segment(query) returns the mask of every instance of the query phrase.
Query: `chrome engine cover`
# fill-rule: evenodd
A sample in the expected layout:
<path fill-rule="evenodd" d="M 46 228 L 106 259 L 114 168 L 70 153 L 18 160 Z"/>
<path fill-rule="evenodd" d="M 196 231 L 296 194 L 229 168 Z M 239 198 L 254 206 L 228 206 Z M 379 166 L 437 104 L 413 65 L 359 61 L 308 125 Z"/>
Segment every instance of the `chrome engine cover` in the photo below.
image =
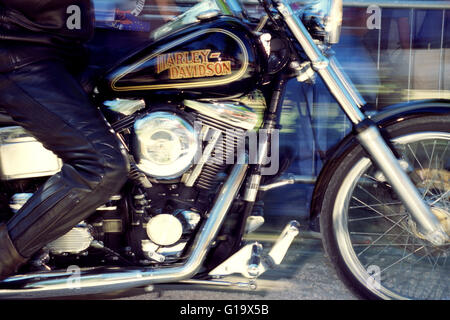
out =
<path fill-rule="evenodd" d="M 91 244 L 94 239 L 89 229 L 89 226 L 81 222 L 80 224 L 71 229 L 69 232 L 57 239 L 51 242 L 46 246 L 52 254 L 58 255 L 65 254 L 78 254 L 84 251 L 89 248 Z"/>
<path fill-rule="evenodd" d="M 146 228 L 147 234 L 150 240 L 154 243 L 158 245 L 165 246 L 169 246 L 174 244 L 181 238 L 183 231 L 183 227 L 179 219 L 169 214 L 159 214 L 152 218 L 147 224 Z"/>
<path fill-rule="evenodd" d="M 134 125 L 133 154 L 136 160 L 137 167 L 151 177 L 158 179 L 173 179 L 179 177 L 189 169 L 198 150 L 198 145 L 193 126 L 181 117 L 173 113 L 162 111 L 151 112 L 137 120 Z"/>
<path fill-rule="evenodd" d="M 194 119 L 187 120 L 188 116 L 183 117 L 183 112 L 153 111 L 139 117 L 135 122 L 133 128 L 133 139 L 132 152 L 138 168 L 150 177 L 160 180 L 167 180 L 179 178 L 187 171 L 199 160 L 206 126 L 220 131 L 222 135 L 229 131 L 233 135 L 239 135 L 247 130 L 251 130 L 256 126 L 258 119 L 257 113 L 247 106 L 232 102 L 201 102 L 190 100 L 184 100 L 183 105 L 193 110 L 195 115 Z"/>
<path fill-rule="evenodd" d="M 212 119 L 219 123 L 223 123 L 238 128 L 248 130 L 252 130 L 256 125 L 258 120 L 257 113 L 253 110 L 245 105 L 228 102 L 214 102 L 208 103 L 191 100 L 185 100 L 183 104 Z"/>
<path fill-rule="evenodd" d="M 148 222 L 145 227 L 148 239 L 141 239 L 141 248 L 147 258 L 153 261 L 162 263 L 168 258 L 178 257 L 184 249 L 187 243 L 187 236 L 191 235 L 199 223 L 201 218 L 199 213 L 188 210 L 177 210 L 172 214 L 159 214 L 152 217 Z"/>
<path fill-rule="evenodd" d="M 42 144 L 29 134 L 20 126 L 8 127 L 0 128 L 0 178 L 3 180 L 8 180 L 48 176 L 50 176 L 60 171 L 63 162 L 52 152 L 44 148 Z"/>

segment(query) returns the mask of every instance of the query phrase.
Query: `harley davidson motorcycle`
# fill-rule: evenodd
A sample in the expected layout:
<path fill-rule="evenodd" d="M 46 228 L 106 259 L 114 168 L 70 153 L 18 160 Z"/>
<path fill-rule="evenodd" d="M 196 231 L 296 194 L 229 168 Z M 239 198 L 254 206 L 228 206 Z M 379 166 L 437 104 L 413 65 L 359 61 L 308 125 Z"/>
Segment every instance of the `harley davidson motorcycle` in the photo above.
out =
<path fill-rule="evenodd" d="M 449 299 L 450 163 L 450 102 L 441 100 L 419 101 L 389 107 L 369 117 L 366 113 L 367 104 L 341 69 L 330 47 L 338 42 L 342 18 L 342 0 L 310 0 L 294 10 L 286 0 L 259 0 L 266 13 L 259 19 L 251 18 L 237 0 L 207 0 L 196 5 L 172 21 L 153 32 L 150 43 L 123 59 L 97 79 L 91 81 L 86 88 L 129 153 L 131 168 L 128 181 L 121 191 L 64 236 L 51 242 L 13 276 L 0 282 L 0 299 L 40 298 L 95 294 L 168 283 L 176 283 L 224 286 L 245 285 L 226 281 L 223 277 L 237 273 L 249 279 L 248 286 L 268 269 L 280 264 L 299 231 L 299 224 L 293 220 L 286 226 L 271 249 L 266 251 L 258 242 L 244 243 L 245 234 L 254 231 L 263 221 L 255 206 L 264 191 L 298 181 L 283 179 L 282 168 L 267 175 L 269 154 L 275 152 L 271 145 L 278 129 L 286 82 L 294 77 L 302 83 L 318 73 L 353 125 L 353 130 L 335 149 L 317 179 L 311 205 L 311 220 L 320 214 L 320 228 L 326 252 L 343 282 L 358 295 L 365 298 L 400 299 Z M 0 120 L 0 165 L 2 211 L 16 212 L 44 180 L 61 169 L 61 161 L 4 114 Z M 255 90 L 262 92 L 266 104 L 261 120 L 251 108 L 235 101 Z M 260 132 L 256 156 L 247 150 L 252 132 Z"/>

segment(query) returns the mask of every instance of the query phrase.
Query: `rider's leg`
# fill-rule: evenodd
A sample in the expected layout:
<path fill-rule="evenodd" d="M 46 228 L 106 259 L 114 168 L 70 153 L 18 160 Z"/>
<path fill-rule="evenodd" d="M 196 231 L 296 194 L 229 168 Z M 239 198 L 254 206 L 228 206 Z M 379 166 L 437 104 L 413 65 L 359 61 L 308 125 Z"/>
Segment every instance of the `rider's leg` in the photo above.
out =
<path fill-rule="evenodd" d="M 72 227 L 92 214 L 97 207 L 107 202 L 110 197 L 119 191 L 127 177 L 128 163 L 125 153 L 117 138 L 97 108 L 93 106 L 80 86 L 66 70 L 63 64 L 55 60 L 49 60 L 24 67 L 18 70 L 0 76 L 0 103 L 19 124 L 62 159 L 64 164 L 60 172 L 51 177 L 7 223 L 7 230 L 12 243 L 21 257 L 28 258 L 48 243 L 68 232 Z M 12 268 L 1 266 L 5 263 L 2 258 L 0 264 L 0 268 Z M 7 241 L 3 237 L 0 242 Z"/>

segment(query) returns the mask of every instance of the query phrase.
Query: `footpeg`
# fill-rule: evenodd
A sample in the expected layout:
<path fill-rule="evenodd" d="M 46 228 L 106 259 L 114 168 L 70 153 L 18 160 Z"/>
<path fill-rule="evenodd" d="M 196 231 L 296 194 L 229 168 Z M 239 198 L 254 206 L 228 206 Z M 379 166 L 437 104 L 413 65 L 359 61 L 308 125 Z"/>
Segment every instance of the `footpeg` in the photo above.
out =
<path fill-rule="evenodd" d="M 258 277 L 268 270 L 273 268 L 281 263 L 294 239 L 299 233 L 300 224 L 296 221 L 291 221 L 283 230 L 270 251 L 267 255 L 263 255 L 263 248 L 261 244 L 257 242 L 254 242 L 245 246 L 210 272 L 209 275 L 213 277 L 221 277 L 236 273 L 241 273 L 245 278 L 254 279 Z"/>

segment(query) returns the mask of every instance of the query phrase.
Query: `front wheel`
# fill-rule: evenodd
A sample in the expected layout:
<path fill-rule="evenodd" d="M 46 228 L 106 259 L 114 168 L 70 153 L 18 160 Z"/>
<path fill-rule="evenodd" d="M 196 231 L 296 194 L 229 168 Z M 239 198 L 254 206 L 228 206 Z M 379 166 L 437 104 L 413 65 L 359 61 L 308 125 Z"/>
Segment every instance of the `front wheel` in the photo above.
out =
<path fill-rule="evenodd" d="M 342 159 L 325 192 L 321 208 L 320 222 L 324 246 L 338 274 L 348 287 L 360 296 L 367 298 L 396 299 L 450 299 L 450 271 L 449 244 L 438 247 L 423 239 L 411 217 L 379 169 L 374 165 L 360 146 L 355 144 Z M 450 222 L 450 115 L 444 116 L 426 116 L 396 123 L 386 128 L 391 141 L 401 157 L 401 165 L 406 170 L 425 201 L 449 233 Z"/>

